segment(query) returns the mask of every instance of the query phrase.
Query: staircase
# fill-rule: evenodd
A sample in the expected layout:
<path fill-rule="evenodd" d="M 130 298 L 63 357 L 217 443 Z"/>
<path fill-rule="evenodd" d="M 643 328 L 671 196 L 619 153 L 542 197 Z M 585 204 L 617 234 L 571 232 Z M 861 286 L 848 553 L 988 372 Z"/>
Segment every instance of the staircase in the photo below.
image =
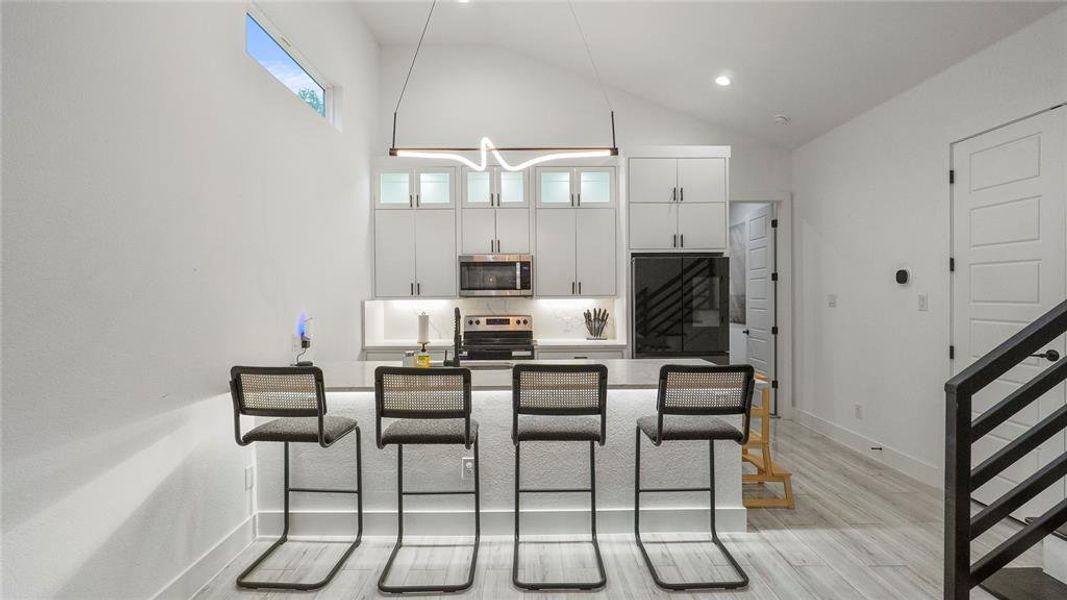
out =
<path fill-rule="evenodd" d="M 972 562 L 971 541 L 992 527 L 1067 475 L 1067 452 L 1051 462 L 971 517 L 971 499 L 973 492 L 1050 438 L 1067 428 L 1067 406 L 1063 406 L 972 469 L 971 445 L 1067 378 L 1067 358 L 1052 358 L 1056 363 L 1019 388 L 972 421 L 972 397 L 981 390 L 1067 331 L 1067 304 L 1066 300 L 946 382 L 945 555 L 944 600 L 967 600 L 973 587 L 980 586 L 998 598 L 1009 600 L 1067 599 L 1067 584 L 1056 578 L 1066 576 L 1067 542 L 1054 536 L 1067 522 L 1067 498 L 1027 523 L 1016 533 L 985 555 Z M 1046 568 L 1004 568 L 1013 560 L 1040 542 L 1045 544 Z"/>

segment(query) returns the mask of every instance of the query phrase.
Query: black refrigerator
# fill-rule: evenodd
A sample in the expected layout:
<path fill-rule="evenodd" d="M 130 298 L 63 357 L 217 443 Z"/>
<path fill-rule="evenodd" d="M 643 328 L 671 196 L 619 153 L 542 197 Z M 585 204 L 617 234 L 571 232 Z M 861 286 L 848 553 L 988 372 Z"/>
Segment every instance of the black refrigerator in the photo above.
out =
<path fill-rule="evenodd" d="M 729 272 L 728 258 L 718 254 L 696 253 L 634 253 L 631 260 L 632 276 L 632 336 L 635 358 L 655 358 L 678 357 L 703 358 L 718 364 L 729 364 L 728 280 Z"/>

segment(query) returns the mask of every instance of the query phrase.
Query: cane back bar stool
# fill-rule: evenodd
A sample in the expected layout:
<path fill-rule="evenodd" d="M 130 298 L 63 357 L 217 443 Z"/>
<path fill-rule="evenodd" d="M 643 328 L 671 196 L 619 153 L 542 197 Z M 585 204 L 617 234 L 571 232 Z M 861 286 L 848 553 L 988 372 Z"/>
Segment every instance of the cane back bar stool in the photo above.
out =
<path fill-rule="evenodd" d="M 235 442 L 242 446 L 257 442 L 280 442 L 284 444 L 284 517 L 282 535 L 262 554 L 238 576 L 236 583 L 241 588 L 268 588 L 306 591 L 323 587 L 335 576 L 349 556 L 361 542 L 363 529 L 361 434 L 356 420 L 327 414 L 323 372 L 316 366 L 287 367 L 258 367 L 236 366 L 231 369 L 230 389 L 234 407 Z M 290 527 L 290 496 L 293 492 L 306 493 L 355 494 L 357 501 L 358 530 L 355 538 L 323 579 L 310 583 L 248 580 L 249 575 L 278 548 L 287 541 Z M 356 438 L 356 489 L 290 487 L 289 443 L 316 443 L 325 449 L 354 431 Z M 240 424 L 240 415 L 277 417 L 242 434 Z"/>
<path fill-rule="evenodd" d="M 577 364 L 573 365 L 516 365 L 513 369 L 513 404 L 512 437 L 515 453 L 514 536 L 512 578 L 515 586 L 529 590 L 552 589 L 593 589 L 605 586 L 606 576 L 597 538 L 595 456 L 595 444 L 604 445 L 606 424 L 607 368 L 602 365 Z M 520 517 L 520 496 L 524 493 L 589 493 L 591 542 L 594 550 L 599 576 L 595 582 L 524 582 L 519 579 Z M 571 442 L 587 442 L 589 450 L 590 484 L 588 488 L 531 488 L 521 486 L 520 469 L 520 452 L 522 443 L 534 441 Z"/>
<path fill-rule="evenodd" d="M 379 589 L 385 593 L 426 592 L 455 592 L 469 588 L 474 580 L 480 537 L 480 505 L 478 423 L 471 419 L 471 376 L 468 368 L 412 368 L 383 366 L 375 369 L 376 415 L 377 446 L 381 449 L 390 444 L 397 445 L 397 539 L 377 584 Z M 474 540 L 467 579 L 463 583 L 433 586 L 415 585 L 394 586 L 385 584 L 393 563 L 403 543 L 404 527 L 403 498 L 412 495 L 474 495 Z M 474 448 L 474 489 L 470 490 L 405 491 L 403 485 L 403 446 L 410 444 L 462 444 L 466 449 Z M 395 419 L 382 431 L 382 418 Z"/>
<path fill-rule="evenodd" d="M 748 576 L 718 538 L 715 522 L 715 480 L 714 441 L 719 440 L 733 440 L 743 447 L 748 438 L 754 379 L 754 371 L 751 365 L 699 366 L 664 365 L 660 371 L 656 414 L 639 418 L 636 426 L 635 457 L 634 527 L 636 540 L 653 579 L 659 587 L 670 590 L 725 588 L 741 588 L 748 586 Z M 739 576 L 737 580 L 697 582 L 666 582 L 662 580 L 642 541 L 640 531 L 640 498 L 642 493 L 664 493 L 706 491 L 710 496 L 710 526 L 712 541 L 719 549 Z M 680 440 L 707 440 L 709 461 L 709 487 L 641 488 L 641 435 L 647 436 L 657 448 L 665 441 Z M 718 417 L 725 415 L 740 415 L 744 418 L 740 430 Z"/>

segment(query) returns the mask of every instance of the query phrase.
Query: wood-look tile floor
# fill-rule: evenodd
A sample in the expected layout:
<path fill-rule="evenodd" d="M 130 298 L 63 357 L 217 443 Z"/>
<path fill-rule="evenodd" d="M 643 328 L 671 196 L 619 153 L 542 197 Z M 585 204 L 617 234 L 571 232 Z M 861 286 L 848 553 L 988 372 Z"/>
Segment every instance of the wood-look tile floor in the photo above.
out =
<path fill-rule="evenodd" d="M 751 582 L 746 590 L 669 593 L 654 586 L 631 535 L 603 535 L 599 536 L 609 584 L 598 592 L 526 592 L 511 586 L 512 538 L 483 536 L 474 586 L 460 595 L 491 600 L 518 598 L 649 599 L 653 598 L 911 600 L 940 598 L 942 574 L 942 498 L 937 489 L 921 484 L 793 422 L 775 421 L 776 457 L 793 473 L 797 509 L 749 509 L 749 532 L 721 536 L 748 574 Z M 376 582 L 394 541 L 390 538 L 368 537 L 348 560 L 343 569 L 326 588 L 312 593 L 242 590 L 233 585 L 237 574 L 270 543 L 254 542 L 195 596 L 198 600 L 311 598 L 352 599 L 381 597 Z M 449 539 L 411 538 L 398 558 L 390 584 L 420 584 L 462 581 L 472 548 Z M 708 579 L 732 577 L 724 559 L 703 535 L 663 537 L 645 534 L 646 546 L 664 578 Z M 551 543 L 535 537 L 522 546 L 521 577 L 534 580 L 594 579 L 597 572 L 589 543 Z M 344 549 L 344 544 L 290 542 L 256 572 L 259 579 L 320 579 Z M 1016 530 L 1011 524 L 1001 524 L 974 543 L 975 552 L 984 553 Z M 1013 564 L 1031 566 L 1041 564 L 1038 550 L 1031 550 Z M 746 486 L 746 494 L 772 493 L 774 487 Z M 971 597 L 992 598 L 979 589 Z M 682 543 L 663 544 L 664 539 Z"/>

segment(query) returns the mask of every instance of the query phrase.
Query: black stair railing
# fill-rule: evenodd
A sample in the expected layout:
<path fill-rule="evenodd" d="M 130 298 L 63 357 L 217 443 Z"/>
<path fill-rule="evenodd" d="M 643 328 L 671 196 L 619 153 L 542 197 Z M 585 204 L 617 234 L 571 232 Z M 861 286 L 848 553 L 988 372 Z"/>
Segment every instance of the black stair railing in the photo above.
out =
<path fill-rule="evenodd" d="M 973 492 L 1012 464 L 1067 427 L 1067 407 L 1062 407 L 972 469 L 972 447 L 974 443 L 1067 378 L 1067 357 L 1061 359 L 972 421 L 972 400 L 975 394 L 1019 364 L 1043 349 L 1046 344 L 1067 332 L 1067 304 L 1066 300 L 946 382 L 945 555 L 944 599 L 949 600 L 967 600 L 971 590 L 1067 522 L 1067 499 L 1058 503 L 972 564 L 971 541 L 1067 475 L 1067 453 L 1046 465 L 971 517 L 971 499 Z"/>

